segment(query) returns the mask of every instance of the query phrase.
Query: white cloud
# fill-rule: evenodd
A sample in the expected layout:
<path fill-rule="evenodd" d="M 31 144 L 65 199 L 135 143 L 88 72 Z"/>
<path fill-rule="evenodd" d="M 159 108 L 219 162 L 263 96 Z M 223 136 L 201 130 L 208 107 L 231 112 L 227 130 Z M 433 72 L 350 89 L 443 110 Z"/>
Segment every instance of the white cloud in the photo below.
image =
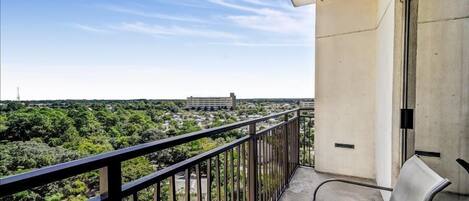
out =
<path fill-rule="evenodd" d="M 269 0 L 241 0 L 244 2 L 252 4 L 261 6 L 278 7 L 287 8 L 287 6 L 290 6 L 291 8 L 290 4 L 287 4 L 283 2 L 288 2 L 288 0 L 287 1 Z"/>
<path fill-rule="evenodd" d="M 306 37 L 313 37 L 314 17 L 314 11 L 312 7 L 299 8 L 297 9 L 273 8 L 259 0 L 243 0 L 255 5 L 257 6 L 249 6 L 237 4 L 223 0 L 210 0 L 208 1 L 221 6 L 246 12 L 246 14 L 224 16 L 229 20 L 241 27 L 257 30 L 282 34 L 299 35 Z"/>
<path fill-rule="evenodd" d="M 160 0 L 156 0 L 157 2 L 162 3 L 178 6 L 184 7 L 197 8 L 207 9 L 211 9 L 214 8 L 200 3 L 200 0 L 186 1 L 179 1 L 181 0 L 176 1 Z"/>
<path fill-rule="evenodd" d="M 134 32 L 139 33 L 152 35 L 157 36 L 183 36 L 198 37 L 211 38 L 215 38 L 236 39 L 241 37 L 232 33 L 212 30 L 208 29 L 200 29 L 188 28 L 177 26 L 170 26 L 152 25 L 141 22 L 129 23 L 124 22 L 117 26 L 112 26 L 111 28 L 122 31 Z"/>
<path fill-rule="evenodd" d="M 128 14 L 145 17 L 152 18 L 164 19 L 168 20 L 179 21 L 189 22 L 206 23 L 206 21 L 193 17 L 187 16 L 183 16 L 169 15 L 157 13 L 151 13 L 138 10 L 131 9 L 123 7 L 112 5 L 108 5 L 110 6 L 104 6 L 105 9 L 112 11 L 121 13 Z"/>
<path fill-rule="evenodd" d="M 228 16 L 227 18 L 240 26 L 252 29 L 271 32 L 287 34 L 300 34 L 311 35 L 307 33 L 312 31 L 312 25 L 314 24 L 309 25 L 310 23 L 302 19 L 296 18 L 281 12 L 266 10 L 261 14 L 257 15 L 244 15 Z"/>
<path fill-rule="evenodd" d="M 230 3 L 223 0 L 208 0 L 209 2 L 223 6 L 230 8 L 236 9 L 244 11 L 253 12 L 258 12 L 258 9 L 245 6 L 243 6 L 236 4 Z"/>
<path fill-rule="evenodd" d="M 209 44 L 218 45 L 232 46 L 247 47 L 312 47 L 313 45 L 313 43 L 309 41 L 304 41 L 306 42 L 294 42 L 290 43 L 286 42 L 274 43 L 259 43 L 245 42 L 241 42 L 223 43 L 211 43 Z"/>
<path fill-rule="evenodd" d="M 78 29 L 79 29 L 90 32 L 97 33 L 109 33 L 110 31 L 108 30 L 99 28 L 86 25 L 80 24 L 72 24 L 72 26 Z"/>

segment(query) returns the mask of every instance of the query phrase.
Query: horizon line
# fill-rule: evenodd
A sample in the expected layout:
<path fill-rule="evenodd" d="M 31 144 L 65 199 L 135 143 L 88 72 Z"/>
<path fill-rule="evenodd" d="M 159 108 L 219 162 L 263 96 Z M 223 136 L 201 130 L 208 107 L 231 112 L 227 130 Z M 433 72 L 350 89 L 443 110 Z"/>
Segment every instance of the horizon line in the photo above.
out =
<path fill-rule="evenodd" d="M 23 100 L 19 100 L 19 101 L 14 99 L 0 100 L 0 102 L 24 102 L 43 101 L 136 101 L 143 100 L 170 101 L 175 101 L 188 100 L 185 98 L 172 98 L 152 99 L 142 98 L 138 98 L 136 99 L 37 99 Z M 291 100 L 298 99 L 314 99 L 314 97 L 310 97 L 292 98 L 287 98 L 277 97 L 275 98 L 238 98 L 235 100 L 250 100 L 263 99 L 267 100 L 272 99 L 270 100 L 289 99 L 293 99 Z"/>

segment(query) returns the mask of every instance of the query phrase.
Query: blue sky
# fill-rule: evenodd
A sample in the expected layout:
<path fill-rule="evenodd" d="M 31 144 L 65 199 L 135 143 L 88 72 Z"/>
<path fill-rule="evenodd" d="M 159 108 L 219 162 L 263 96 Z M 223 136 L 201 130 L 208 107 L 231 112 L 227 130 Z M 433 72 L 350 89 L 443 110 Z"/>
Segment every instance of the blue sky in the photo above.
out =
<path fill-rule="evenodd" d="M 232 90 L 239 98 L 314 97 L 314 5 L 294 9 L 288 0 L 116 0 L 50 0 L 44 1 L 22 0 L 1 0 L 1 100 L 16 99 L 16 86 L 20 87 L 21 98 L 25 100 L 50 99 L 91 99 L 182 98 L 189 96 L 227 96 Z"/>

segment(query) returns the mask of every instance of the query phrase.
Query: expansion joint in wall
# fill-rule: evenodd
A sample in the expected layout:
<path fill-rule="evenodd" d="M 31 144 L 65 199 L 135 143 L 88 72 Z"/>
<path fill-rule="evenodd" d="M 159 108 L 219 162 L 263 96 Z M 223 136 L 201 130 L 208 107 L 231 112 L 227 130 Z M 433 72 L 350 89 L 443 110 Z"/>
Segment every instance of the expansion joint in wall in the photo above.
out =
<path fill-rule="evenodd" d="M 380 17 L 377 23 L 374 27 L 371 28 L 358 30 L 346 32 L 333 34 L 325 35 L 321 36 L 317 36 L 316 39 L 326 38 L 338 36 L 345 35 L 353 34 L 358 33 L 364 32 L 373 31 L 377 30 L 380 26 L 384 17 L 388 11 L 389 8 L 391 4 L 391 2 L 394 0 L 390 0 L 387 5 L 384 12 L 383 13 Z"/>

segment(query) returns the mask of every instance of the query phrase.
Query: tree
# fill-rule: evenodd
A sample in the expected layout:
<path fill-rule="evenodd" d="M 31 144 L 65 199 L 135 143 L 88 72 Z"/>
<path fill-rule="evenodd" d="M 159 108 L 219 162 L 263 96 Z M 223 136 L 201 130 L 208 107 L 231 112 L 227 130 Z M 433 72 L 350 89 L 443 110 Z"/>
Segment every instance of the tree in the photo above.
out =
<path fill-rule="evenodd" d="M 63 142 L 68 141 L 77 134 L 76 130 L 73 124 L 73 120 L 68 117 L 65 112 L 61 110 L 46 108 L 31 108 L 15 111 L 8 114 L 6 121 L 0 119 L 0 125 L 4 130 L 0 130 L 0 138 L 4 140 L 16 141 L 17 140 L 26 141 L 35 138 L 42 138 L 47 143 L 49 143 L 55 146 L 63 144 Z"/>
<path fill-rule="evenodd" d="M 20 141 L 0 143 L 0 177 L 16 174 L 38 168 L 68 161 L 74 160 L 79 158 L 79 154 L 73 151 L 65 149 L 61 147 L 51 147 L 45 143 L 34 141 L 28 141 L 24 142 Z M 6 200 L 41 200 L 49 195 L 60 193 L 66 196 L 70 195 L 62 191 L 64 186 L 71 181 L 66 179 L 61 181 L 52 183 L 44 186 L 38 187 L 31 191 L 25 191 L 9 196 L 3 198 Z"/>
<path fill-rule="evenodd" d="M 7 125 L 7 119 L 6 115 L 0 114 L 0 136 L 3 136 L 3 134 L 7 129 L 8 128 Z"/>
<path fill-rule="evenodd" d="M 96 119 L 100 122 L 106 132 L 111 132 L 112 128 L 118 125 L 119 121 L 119 120 L 118 116 L 114 113 L 113 113 L 106 109 L 102 109 L 98 111 L 95 114 Z"/>
<path fill-rule="evenodd" d="M 102 132 L 102 126 L 90 110 L 92 110 L 88 108 L 83 106 L 77 107 L 78 108 L 70 110 L 68 115 L 74 120 L 74 124 L 80 135 L 81 136 L 89 136 L 93 134 L 103 133 Z"/>
<path fill-rule="evenodd" d="M 168 138 L 168 135 L 164 132 L 158 129 L 149 129 L 145 131 L 139 136 L 141 136 L 140 141 L 141 139 L 140 143 L 144 143 L 158 140 Z"/>
<path fill-rule="evenodd" d="M 69 145 L 69 148 L 76 150 L 80 155 L 85 156 L 93 155 L 113 150 L 113 147 L 110 141 L 110 138 L 106 136 L 100 135 L 92 135 L 94 136 L 90 136 L 87 138 L 79 138 L 74 142 Z"/>
<path fill-rule="evenodd" d="M 181 129 L 180 127 L 179 135 L 181 134 L 185 134 L 201 130 L 201 128 L 197 123 L 197 122 L 191 119 L 192 120 L 184 120 Z"/>

